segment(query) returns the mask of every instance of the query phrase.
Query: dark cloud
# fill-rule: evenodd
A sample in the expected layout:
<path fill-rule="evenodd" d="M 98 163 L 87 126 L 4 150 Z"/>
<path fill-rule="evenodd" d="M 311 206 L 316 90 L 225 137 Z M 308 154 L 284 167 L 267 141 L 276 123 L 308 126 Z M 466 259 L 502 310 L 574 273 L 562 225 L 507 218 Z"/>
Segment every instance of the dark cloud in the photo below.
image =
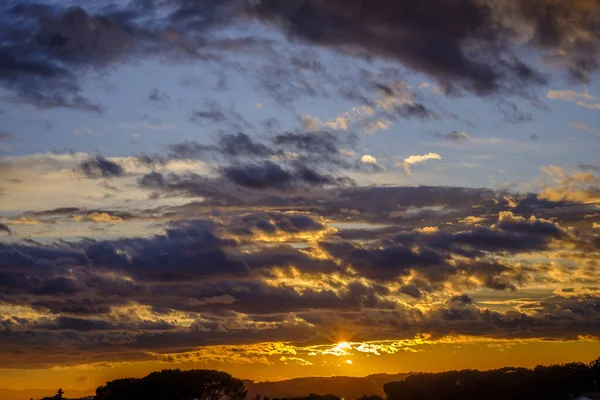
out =
<path fill-rule="evenodd" d="M 351 183 L 351 179 L 337 177 L 327 174 L 323 174 L 315 170 L 300 162 L 295 162 L 292 169 L 286 169 L 275 163 L 270 161 L 265 161 L 261 163 L 243 164 L 236 164 L 222 168 L 223 176 L 234 183 L 238 185 L 254 189 L 262 189 L 273 188 L 282 189 L 291 188 L 297 185 L 317 186 L 332 185 L 342 185 Z"/>
<path fill-rule="evenodd" d="M 61 207 L 63 208 L 51 209 L 53 210 L 35 211 L 29 211 L 25 213 L 28 214 L 38 216 L 44 216 L 65 215 L 69 215 L 81 211 L 81 209 L 76 207 Z"/>
<path fill-rule="evenodd" d="M 254 213 L 256 214 L 245 215 L 241 218 L 244 224 L 245 225 L 259 230 L 265 233 L 273 234 L 278 232 L 293 233 L 317 231 L 325 229 L 325 225 L 317 221 L 311 216 L 299 214 L 291 214 L 293 215 L 274 213 Z"/>
<path fill-rule="evenodd" d="M 148 167 L 153 168 L 166 165 L 167 161 L 168 161 L 166 157 L 156 154 L 147 154 L 143 153 L 143 154 L 136 156 L 136 160 L 139 165 Z"/>
<path fill-rule="evenodd" d="M 126 331 L 132 329 L 141 329 L 149 331 L 157 331 L 155 330 L 166 331 L 176 327 L 163 321 L 152 322 L 148 321 L 143 321 L 140 323 L 129 324 L 125 323 L 114 323 L 103 320 L 77 318 L 62 316 L 50 322 L 42 325 L 40 328 L 52 331 L 66 331 L 85 332 L 85 333 L 101 331 Z"/>
<path fill-rule="evenodd" d="M 4 232 L 9 234 L 9 236 L 12 232 L 10 228 L 5 224 L 0 222 L 0 232 Z"/>
<path fill-rule="evenodd" d="M 272 140 L 275 145 L 289 148 L 293 150 L 304 152 L 322 154 L 335 154 L 339 152 L 338 147 L 338 139 L 332 134 L 327 132 L 311 134 L 312 133 L 295 133 L 289 132 L 276 135 Z"/>
<path fill-rule="evenodd" d="M 107 321 L 99 320 L 82 319 L 69 317 L 60 317 L 51 323 L 45 326 L 46 329 L 55 330 L 70 330 L 75 331 L 86 332 L 115 329 L 115 326 Z"/>
<path fill-rule="evenodd" d="M 201 221 L 193 221 L 178 229 L 169 229 L 164 236 L 158 236 L 151 240 L 134 240 L 118 242 L 103 242 L 95 243 L 86 248 L 86 257 L 96 266 L 109 269 L 120 269 L 126 271 L 141 280 L 160 281 L 166 282 L 171 281 L 191 280 L 220 275 L 244 276 L 249 273 L 248 267 L 243 260 L 230 255 L 223 250 L 229 246 L 235 247 L 235 241 L 220 239 L 211 232 L 212 223 Z M 126 256 L 125 249 L 130 249 L 135 252 Z"/>
<path fill-rule="evenodd" d="M 202 125 L 206 121 L 213 123 L 214 124 L 228 121 L 222 108 L 215 103 L 212 102 L 206 105 L 208 106 L 205 109 L 193 111 L 189 121 Z"/>
<path fill-rule="evenodd" d="M 152 353 L 184 352 L 215 344 L 251 344 L 282 341 L 322 344 L 322 336 L 331 333 L 332 326 L 340 326 L 368 340 L 413 338 L 418 334 L 429 334 L 432 340 L 448 335 L 474 335 L 478 337 L 568 339 L 582 335 L 597 337 L 600 326 L 600 300 L 594 295 L 572 291 L 557 292 L 569 297 L 551 295 L 529 299 L 524 282 L 538 283 L 550 278 L 549 267 L 537 266 L 535 258 L 556 259 L 552 271 L 590 277 L 586 286 L 594 287 L 595 271 L 568 263 L 560 270 L 557 250 L 569 248 L 569 256 L 594 254 L 590 247 L 597 238 L 588 231 L 565 230 L 559 222 L 522 216 L 519 211 L 564 214 L 566 209 L 584 216 L 590 209 L 560 205 L 526 196 L 511 213 L 502 212 L 504 194 L 487 189 L 431 188 L 360 188 L 325 190 L 320 194 L 331 202 L 304 203 L 300 210 L 263 206 L 220 208 L 198 202 L 182 206 L 139 211 L 138 217 L 168 219 L 163 232 L 154 236 L 78 241 L 0 243 L 0 302 L 29 307 L 41 313 L 33 317 L 0 320 L 0 365 L 32 367 L 117 360 L 148 359 Z M 354 225 L 345 233 L 326 224 L 331 219 L 340 221 L 339 215 L 359 215 L 363 223 L 401 207 L 407 216 L 396 225 L 369 229 Z M 527 305 L 502 304 L 492 309 L 477 302 L 485 293 L 519 290 Z M 468 215 L 479 216 L 492 223 L 449 225 L 442 222 L 460 220 Z M 151 184 L 166 187 L 176 181 L 155 171 Z M 83 210 L 66 208 L 37 213 L 54 218 Z M 173 309 L 193 320 L 192 325 L 173 325 Z M 423 215 L 428 215 L 427 223 L 440 222 L 438 229 L 419 229 Z M 522 252 L 533 255 L 516 264 L 512 261 Z M 338 207 L 342 204 L 357 213 L 341 212 Z M 449 295 L 473 290 L 478 294 Z"/>
<path fill-rule="evenodd" d="M 245 258 L 251 268 L 258 271 L 265 270 L 264 272 L 269 275 L 268 270 L 275 268 L 285 268 L 294 267 L 301 271 L 308 273 L 331 273 L 339 270 L 338 266 L 330 260 L 321 260 L 299 251 L 288 245 L 277 246 L 278 247 L 269 248 L 249 254 Z"/>
<path fill-rule="evenodd" d="M 567 2 L 559 4 L 551 0 L 518 1 L 505 4 L 500 2 L 464 0 L 452 1 L 438 0 L 419 5 L 407 0 L 398 1 L 382 0 L 366 4 L 359 0 L 319 0 L 203 1 L 175 0 L 168 5 L 152 0 L 140 0 L 124 3 L 113 2 L 69 7 L 62 4 L 19 3 L 9 2 L 1 7 L 0 31 L 4 40 L 0 50 L 0 83 L 12 93 L 8 100 L 29 103 L 42 108 L 66 107 L 98 112 L 103 108 L 84 93 L 80 84 L 86 72 L 145 57 L 182 61 L 197 60 L 217 65 L 221 83 L 225 82 L 228 67 L 248 73 L 241 64 L 227 59 L 230 54 L 261 56 L 269 62 L 258 66 L 256 76 L 259 85 L 274 96 L 283 105 L 302 96 L 329 96 L 326 83 L 332 82 L 330 72 L 313 52 L 288 50 L 284 59 L 274 50 L 278 44 L 254 34 L 236 38 L 218 36 L 217 30 L 250 18 L 255 18 L 284 31 L 290 38 L 342 50 L 350 56 L 381 57 L 398 62 L 412 70 L 434 76 L 448 94 L 467 90 L 482 94 L 500 91 L 523 94 L 531 84 L 545 83 L 542 75 L 517 57 L 523 48 L 540 50 L 547 62 L 563 67 L 573 79 L 586 82 L 598 67 L 600 27 L 594 16 L 600 7 L 594 2 Z M 197 110 L 192 118 L 196 121 L 223 123 L 222 109 L 208 107 Z M 432 114 L 424 105 L 416 103 L 398 110 L 402 115 L 430 118 Z M 509 105 L 504 112 L 517 121 L 530 119 L 529 114 L 517 112 Z M 534 34 L 527 43 L 522 44 L 524 30 Z M 150 92 L 151 99 L 165 99 L 161 93 Z M 352 90 L 344 90 L 355 99 L 363 96 Z"/>
<path fill-rule="evenodd" d="M 125 170 L 118 164 L 107 159 L 99 155 L 80 163 L 78 167 L 83 174 L 90 179 L 105 178 L 111 178 L 120 177 L 125 174 Z"/>
<path fill-rule="evenodd" d="M 219 138 L 217 146 L 219 152 L 225 156 L 233 158 L 246 157 L 268 157 L 276 154 L 277 153 L 265 145 L 254 141 L 251 137 L 243 133 L 239 133 L 234 135 L 223 135 Z"/>
<path fill-rule="evenodd" d="M 440 1 L 417 5 L 409 1 L 378 1 L 367 5 L 359 1 L 335 1 L 326 3 L 318 0 L 296 0 L 291 2 L 280 0 L 264 0 L 252 5 L 252 12 L 262 19 L 282 28 L 290 35 L 314 43 L 397 60 L 413 70 L 430 74 L 446 84 L 456 84 L 479 93 L 485 93 L 519 83 L 538 82 L 542 80 L 536 72 L 515 57 L 504 44 L 505 34 L 494 20 L 494 10 L 484 2 L 465 0 L 453 2 Z M 467 43 L 477 44 L 472 51 L 467 47 Z M 447 15 L 459 16 L 448 21 Z"/>
<path fill-rule="evenodd" d="M 412 104 L 404 105 L 400 107 L 396 107 L 395 110 L 396 114 L 404 118 L 410 118 L 412 117 L 422 119 L 431 119 L 435 117 L 435 113 L 434 113 L 427 107 L 421 103 Z"/>
<path fill-rule="evenodd" d="M 304 70 L 292 64 L 287 65 L 277 58 L 274 63 L 270 63 L 261 67 L 258 72 L 257 77 L 259 87 L 270 95 L 281 105 L 288 105 L 301 97 L 327 97 L 327 92 L 322 85 L 316 84 L 314 75 L 307 77 L 302 73 Z"/>
<path fill-rule="evenodd" d="M 190 121 L 202 126 L 206 126 L 206 123 L 215 124 L 224 124 L 230 127 L 238 129 L 246 129 L 251 128 L 251 125 L 238 113 L 232 107 L 225 107 L 213 100 L 206 99 L 202 108 L 194 110 L 189 117 Z"/>
<path fill-rule="evenodd" d="M 529 112 L 524 112 L 514 103 L 506 100 L 502 100 L 497 103 L 497 107 L 501 114 L 505 117 L 506 121 L 513 123 L 516 123 L 533 121 L 533 115 Z"/>
<path fill-rule="evenodd" d="M 192 159 L 213 156 L 223 157 L 227 159 L 234 159 L 248 157 L 269 157 L 277 154 L 278 152 L 270 148 L 264 144 L 256 141 L 248 135 L 242 132 L 234 134 L 221 134 L 214 145 L 204 145 L 196 142 L 190 141 L 185 142 L 168 146 L 169 153 L 169 157 L 174 158 Z"/>
<path fill-rule="evenodd" d="M 343 148 L 354 148 L 358 140 L 357 136 L 353 134 L 343 135 L 345 136 L 335 135 L 326 131 L 318 132 L 291 132 L 279 133 L 271 138 L 271 143 L 281 151 L 297 154 L 300 156 L 299 159 L 312 165 L 321 164 L 330 164 L 342 168 L 352 168 L 350 164 L 341 155 L 340 150 Z"/>
<path fill-rule="evenodd" d="M 162 92 L 158 89 L 154 88 L 150 92 L 148 99 L 155 102 L 164 103 L 168 102 L 170 100 L 170 96 L 166 93 Z"/>
<path fill-rule="evenodd" d="M 184 142 L 168 146 L 170 153 L 168 157 L 178 159 L 178 158 L 185 159 L 193 159 L 200 158 L 206 153 L 210 152 L 214 147 L 200 144 L 196 142 L 190 141 Z"/>
<path fill-rule="evenodd" d="M 377 280 L 392 281 L 402 276 L 408 275 L 412 269 L 423 271 L 429 267 L 434 267 L 447 268 L 445 258 L 441 255 L 433 251 L 427 249 L 417 252 L 410 248 L 401 246 L 375 247 L 357 247 L 349 243 L 324 243 L 323 246 L 333 257 L 341 259 L 355 270 L 362 276 Z"/>
<path fill-rule="evenodd" d="M 578 168 L 582 170 L 593 171 L 600 171 L 600 166 L 592 164 L 580 164 L 579 163 Z"/>
<path fill-rule="evenodd" d="M 399 291 L 402 293 L 417 299 L 422 297 L 422 293 L 417 286 L 413 285 L 406 285 L 401 287 Z"/>
<path fill-rule="evenodd" d="M 339 174 L 345 170 L 359 169 L 344 160 L 340 153 L 340 140 L 332 134 L 325 132 L 311 134 L 290 132 L 273 136 L 263 143 L 241 132 L 234 134 L 221 133 L 214 144 L 207 145 L 190 141 L 167 146 L 169 159 L 206 159 L 220 163 L 216 170 L 220 177 L 216 178 L 204 177 L 190 173 L 181 175 L 171 174 L 167 176 L 157 172 L 145 175 L 139 181 L 141 186 L 156 190 L 200 195 L 215 198 L 222 192 L 226 197 L 233 196 L 243 198 L 243 194 L 230 190 L 232 186 L 257 191 L 272 189 L 291 191 L 306 187 L 343 186 L 353 184 L 352 180 Z M 350 134 L 343 142 L 352 145 L 356 138 Z"/>
<path fill-rule="evenodd" d="M 568 236 L 567 231 L 556 223 L 548 220 L 540 219 L 534 217 L 529 219 L 514 216 L 514 214 L 506 212 L 501 214 L 498 223 L 495 224 L 494 227 L 501 230 L 509 232 L 514 232 L 520 234 L 540 235 L 542 236 L 558 238 Z"/>
<path fill-rule="evenodd" d="M 599 7 L 597 3 L 587 5 L 583 3 L 557 3 L 546 0 L 523 1 L 522 0 L 507 8 L 518 12 L 521 18 L 535 28 L 533 41 L 536 45 L 551 51 L 558 48 L 565 49 L 564 56 L 554 60 L 567 68 L 572 78 L 578 81 L 588 81 L 590 73 L 598 68 L 598 44 L 597 40 L 600 35 L 600 27 L 593 15 L 598 12 Z"/>
<path fill-rule="evenodd" d="M 471 137 L 465 132 L 457 131 L 453 131 L 446 134 L 444 134 L 437 132 L 434 133 L 434 136 L 440 138 L 450 141 L 460 142 L 465 141 L 470 141 Z"/>
<path fill-rule="evenodd" d="M 159 196 L 163 195 L 168 196 L 172 195 L 194 197 L 203 197 L 206 204 L 221 205 L 238 205 L 247 203 L 243 197 L 249 193 L 240 193 L 227 181 L 223 179 L 214 179 L 192 173 L 187 173 L 179 175 L 174 173 L 166 174 L 154 171 L 139 178 L 138 182 L 141 187 L 152 190 L 155 196 Z M 251 196 L 248 201 L 256 198 Z"/>
<path fill-rule="evenodd" d="M 0 142 L 3 142 L 8 141 L 14 138 L 14 134 L 7 132 L 0 131 Z"/>
<path fill-rule="evenodd" d="M 136 1 L 125 4 L 110 4 L 66 7 L 62 5 L 33 3 L 15 4 L 11 2 L 2 5 L 0 27 L 4 41 L 0 51 L 0 82 L 14 93 L 14 101 L 31 103 L 41 108 L 67 107 L 91 111 L 101 111 L 102 107 L 85 97 L 79 85 L 81 75 L 89 68 L 103 68 L 115 63 L 126 61 L 135 57 L 170 53 L 174 55 L 187 54 L 186 58 L 193 57 L 196 50 L 186 38 L 167 40 L 160 26 L 170 25 L 175 31 L 186 32 L 190 37 L 201 34 L 218 21 L 222 23 L 232 18 L 234 12 L 227 6 L 233 2 L 202 1 L 202 6 L 192 5 L 188 0 L 178 0 L 174 5 L 173 12 L 156 12 L 161 6 L 153 1 Z"/>
<path fill-rule="evenodd" d="M 33 3 L 14 5 L 9 4 L 4 7 L 0 28 L 6 41 L 2 47 L 0 77 L 4 85 L 15 92 L 15 100 L 31 103 L 41 108 L 69 107 L 92 111 L 100 111 L 101 107 L 83 96 L 77 82 L 79 69 L 90 65 L 103 66 L 123 56 L 131 43 L 131 33 L 125 26 L 125 21 L 107 16 L 93 16 L 80 7 L 64 8 Z"/>

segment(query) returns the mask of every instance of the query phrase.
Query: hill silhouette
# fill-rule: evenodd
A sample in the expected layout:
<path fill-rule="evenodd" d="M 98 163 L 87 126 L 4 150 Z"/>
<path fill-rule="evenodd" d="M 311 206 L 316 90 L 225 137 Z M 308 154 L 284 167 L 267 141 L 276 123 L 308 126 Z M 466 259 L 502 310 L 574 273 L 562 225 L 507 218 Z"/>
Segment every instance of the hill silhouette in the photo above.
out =
<path fill-rule="evenodd" d="M 348 400 L 353 400 L 365 395 L 375 395 L 384 396 L 383 385 L 390 382 L 403 380 L 409 374 L 376 374 L 363 377 L 310 377 L 270 382 L 254 382 L 246 379 L 244 383 L 248 391 L 248 398 L 252 399 L 257 395 L 266 396 L 270 398 L 280 398 L 305 397 L 314 394 L 323 396 L 329 394 Z"/>

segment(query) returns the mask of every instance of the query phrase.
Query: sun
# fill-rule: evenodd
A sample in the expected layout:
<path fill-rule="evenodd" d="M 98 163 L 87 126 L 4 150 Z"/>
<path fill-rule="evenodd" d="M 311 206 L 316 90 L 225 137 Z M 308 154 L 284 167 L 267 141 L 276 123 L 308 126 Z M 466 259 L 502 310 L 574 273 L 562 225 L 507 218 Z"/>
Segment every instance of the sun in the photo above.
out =
<path fill-rule="evenodd" d="M 352 347 L 350 343 L 346 342 L 340 342 L 335 346 L 339 349 L 345 350 L 349 350 L 353 348 Z"/>

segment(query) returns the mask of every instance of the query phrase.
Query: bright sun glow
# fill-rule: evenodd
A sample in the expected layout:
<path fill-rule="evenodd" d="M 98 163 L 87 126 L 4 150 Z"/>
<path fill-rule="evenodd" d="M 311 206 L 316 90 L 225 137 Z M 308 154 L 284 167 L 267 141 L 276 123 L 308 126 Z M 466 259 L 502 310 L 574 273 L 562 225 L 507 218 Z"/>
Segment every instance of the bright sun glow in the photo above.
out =
<path fill-rule="evenodd" d="M 336 347 L 343 350 L 347 350 L 352 349 L 352 346 L 347 342 L 339 342 Z"/>

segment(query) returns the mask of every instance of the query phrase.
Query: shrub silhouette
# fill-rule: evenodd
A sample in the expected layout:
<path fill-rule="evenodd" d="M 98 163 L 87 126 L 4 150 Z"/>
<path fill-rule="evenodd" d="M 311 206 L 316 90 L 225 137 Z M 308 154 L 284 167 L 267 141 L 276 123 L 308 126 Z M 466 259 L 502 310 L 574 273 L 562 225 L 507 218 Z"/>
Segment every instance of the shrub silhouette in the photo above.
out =
<path fill-rule="evenodd" d="M 135 399 L 146 400 L 189 400 L 193 399 L 204 400 L 219 400 L 225 397 L 229 400 L 241 400 L 245 398 L 247 393 L 242 380 L 233 377 L 227 373 L 213 370 L 192 370 L 188 371 L 174 370 L 164 370 L 159 372 L 154 372 L 142 378 L 130 378 L 113 380 L 104 385 L 97 388 L 95 400 L 131 400 Z"/>

